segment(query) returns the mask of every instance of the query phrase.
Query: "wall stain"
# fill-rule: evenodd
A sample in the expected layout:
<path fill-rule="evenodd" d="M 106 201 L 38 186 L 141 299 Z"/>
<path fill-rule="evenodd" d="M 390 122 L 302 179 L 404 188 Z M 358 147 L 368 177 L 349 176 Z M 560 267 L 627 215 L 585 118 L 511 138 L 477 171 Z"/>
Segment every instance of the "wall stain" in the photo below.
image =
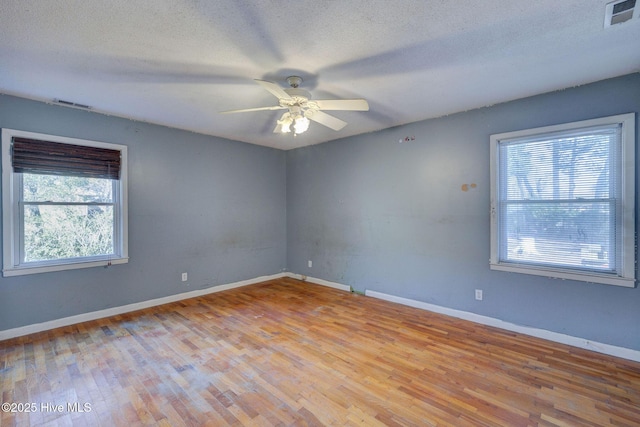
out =
<path fill-rule="evenodd" d="M 461 189 L 464 192 L 468 192 L 470 188 L 473 189 L 477 188 L 477 184 L 475 183 L 468 184 L 464 183 L 466 184 L 462 184 Z"/>

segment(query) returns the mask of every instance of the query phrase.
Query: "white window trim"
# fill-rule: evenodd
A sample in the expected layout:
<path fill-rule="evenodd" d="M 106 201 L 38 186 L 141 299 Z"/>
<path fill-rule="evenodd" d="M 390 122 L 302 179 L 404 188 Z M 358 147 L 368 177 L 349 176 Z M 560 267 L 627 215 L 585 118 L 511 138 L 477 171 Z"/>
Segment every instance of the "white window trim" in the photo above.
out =
<path fill-rule="evenodd" d="M 127 146 L 116 144 L 73 138 L 24 131 L 4 128 L 2 132 L 2 173 L 3 269 L 3 276 L 7 277 L 31 274 L 75 269 L 123 264 L 128 262 L 128 235 Z M 116 255 L 105 257 L 98 257 L 71 259 L 28 265 L 20 265 L 18 210 L 18 195 L 15 190 L 16 175 L 13 171 L 11 160 L 11 145 L 13 137 L 21 137 L 62 143 L 117 150 L 121 152 L 121 163 L 120 178 L 117 183 L 120 203 L 116 205 L 120 213 L 116 217 L 116 232 L 120 237 Z"/>
<path fill-rule="evenodd" d="M 491 242 L 490 269 L 495 270 L 535 275 L 627 287 L 635 287 L 635 161 L 635 113 L 619 115 L 570 123 L 491 135 L 490 140 L 490 157 L 491 187 L 490 192 Z M 621 124 L 622 152 L 622 219 L 621 223 L 623 227 L 622 238 L 622 267 L 618 275 L 602 273 L 577 271 L 569 269 L 524 265 L 511 262 L 507 263 L 501 262 L 499 258 L 499 234 L 500 214 L 498 206 L 498 188 L 499 184 L 498 163 L 498 148 L 500 141 L 509 139 L 595 126 L 609 125 L 610 124 Z"/>

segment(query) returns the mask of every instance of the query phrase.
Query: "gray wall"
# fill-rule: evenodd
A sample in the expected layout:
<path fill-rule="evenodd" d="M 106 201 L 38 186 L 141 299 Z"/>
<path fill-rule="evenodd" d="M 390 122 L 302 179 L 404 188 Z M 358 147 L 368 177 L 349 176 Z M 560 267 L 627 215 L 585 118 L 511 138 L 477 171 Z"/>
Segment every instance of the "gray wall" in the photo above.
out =
<path fill-rule="evenodd" d="M 0 96 L 0 127 L 123 144 L 129 146 L 129 263 L 108 268 L 93 268 L 0 279 L 0 331 L 84 313 L 281 272 L 286 266 L 286 183 L 285 152 L 143 123 L 7 96 Z M 181 281 L 181 272 L 189 273 L 188 288 Z"/>
<path fill-rule="evenodd" d="M 0 279 L 0 331 L 17 327 L 275 273 L 285 270 L 353 286 L 357 291 L 373 290 L 623 347 L 640 350 L 640 290 L 515 274 L 489 270 L 489 134 L 623 113 L 640 111 L 640 73 L 589 85 L 287 152 L 0 95 L 0 127 L 11 128 L 129 145 L 129 264 Z M 484 289 L 484 302 L 474 301 L 475 288 Z M 189 272 L 189 288 L 179 282 L 182 271 Z M 397 143 L 408 135 L 416 140 Z"/>
<path fill-rule="evenodd" d="M 640 290 L 489 270 L 489 134 L 504 132 L 631 112 L 640 112 L 640 73 L 489 107 L 287 152 L 287 266 L 290 271 L 349 285 L 358 291 L 371 290 L 488 316 L 506 321 L 633 349 L 640 350 Z M 475 301 L 475 288 L 484 289 L 484 301 Z M 407 136 L 415 141 L 397 142 Z M 307 260 L 313 260 L 313 268 L 307 266 Z M 469 186 L 468 191 L 461 190 L 464 183 Z"/>

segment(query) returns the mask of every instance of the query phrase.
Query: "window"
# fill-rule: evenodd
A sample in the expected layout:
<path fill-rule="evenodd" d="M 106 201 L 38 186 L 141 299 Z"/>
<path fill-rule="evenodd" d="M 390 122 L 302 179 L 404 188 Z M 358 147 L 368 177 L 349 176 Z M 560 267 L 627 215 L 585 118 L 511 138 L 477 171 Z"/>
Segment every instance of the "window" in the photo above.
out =
<path fill-rule="evenodd" d="M 634 216 L 635 194 L 635 113 L 555 126 L 491 135 L 491 251 L 490 268 L 499 270 L 631 287 L 635 286 L 635 220 Z"/>
<path fill-rule="evenodd" d="M 127 146 L 33 133 L 8 129 L 2 129 L 3 276 L 11 276 L 124 263 L 128 262 L 127 237 Z"/>

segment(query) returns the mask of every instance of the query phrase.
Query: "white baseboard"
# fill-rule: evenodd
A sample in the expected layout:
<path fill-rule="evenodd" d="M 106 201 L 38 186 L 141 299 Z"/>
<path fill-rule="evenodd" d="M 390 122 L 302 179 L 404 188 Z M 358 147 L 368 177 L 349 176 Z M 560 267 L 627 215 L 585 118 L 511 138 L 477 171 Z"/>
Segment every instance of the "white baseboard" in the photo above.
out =
<path fill-rule="evenodd" d="M 419 301 L 367 290 L 365 295 L 380 299 L 434 312 L 478 323 L 544 339 L 555 342 L 589 350 L 634 361 L 640 362 L 640 351 L 597 342 L 581 338 L 527 326 L 522 326 L 490 317 L 460 310 L 453 309 L 440 306 Z"/>
<path fill-rule="evenodd" d="M 126 313 L 191 298 L 258 283 L 266 281 L 290 276 L 290 273 L 279 273 L 272 275 L 266 276 L 215 286 L 209 288 L 192 291 L 146 301 L 81 314 L 11 329 L 0 331 L 0 341 L 56 328 Z"/>

